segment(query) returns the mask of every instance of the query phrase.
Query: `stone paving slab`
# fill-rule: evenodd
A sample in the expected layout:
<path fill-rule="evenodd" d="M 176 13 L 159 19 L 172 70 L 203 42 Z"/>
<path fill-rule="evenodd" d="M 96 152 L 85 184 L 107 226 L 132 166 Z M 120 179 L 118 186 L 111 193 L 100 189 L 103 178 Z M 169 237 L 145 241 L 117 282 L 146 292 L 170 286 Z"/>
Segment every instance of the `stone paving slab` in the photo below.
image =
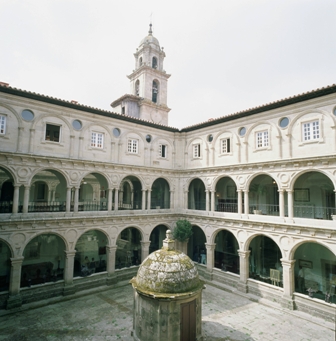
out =
<path fill-rule="evenodd" d="M 102 291 L 95 293 L 89 293 L 84 296 L 37 308 L 0 316 L 0 341 L 104 341 L 132 341 L 131 331 L 132 327 L 133 292 L 131 285 Z M 311 316 L 305 313 L 278 309 L 253 302 L 244 297 L 221 290 L 208 285 L 203 292 L 202 319 L 202 328 L 205 341 L 308 341 L 318 340 L 329 341 L 336 341 L 335 328 L 331 323 Z"/>

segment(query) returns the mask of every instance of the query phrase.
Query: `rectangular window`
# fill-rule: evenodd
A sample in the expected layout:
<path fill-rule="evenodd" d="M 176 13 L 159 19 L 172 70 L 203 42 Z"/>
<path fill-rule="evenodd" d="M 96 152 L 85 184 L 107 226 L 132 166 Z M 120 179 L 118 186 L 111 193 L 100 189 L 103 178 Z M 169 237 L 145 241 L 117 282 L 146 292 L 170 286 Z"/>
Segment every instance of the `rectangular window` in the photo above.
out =
<path fill-rule="evenodd" d="M 319 121 L 313 121 L 311 122 L 303 123 L 302 127 L 303 141 L 305 141 L 316 140 L 320 138 L 319 125 Z"/>
<path fill-rule="evenodd" d="M 56 125 L 46 124 L 46 130 L 45 139 L 46 141 L 59 142 L 60 140 L 60 129 L 61 127 Z"/>
<path fill-rule="evenodd" d="M 130 153 L 137 154 L 138 152 L 138 140 L 133 139 L 129 139 L 128 142 L 128 152 Z"/>
<path fill-rule="evenodd" d="M 5 134 L 6 132 L 6 116 L 0 115 L 0 134 Z"/>
<path fill-rule="evenodd" d="M 100 133 L 92 132 L 91 139 L 91 147 L 99 148 L 103 148 L 103 137 L 104 137 L 102 133 Z"/>
<path fill-rule="evenodd" d="M 200 158 L 201 154 L 200 153 L 200 144 L 197 144 L 193 145 L 193 157 L 196 158 Z"/>
<path fill-rule="evenodd" d="M 256 147 L 259 148 L 263 148 L 268 146 L 269 144 L 268 131 L 264 131 L 262 132 L 258 132 L 257 135 Z"/>
<path fill-rule="evenodd" d="M 164 145 L 160 144 L 159 147 L 159 156 L 163 158 L 166 158 L 167 156 L 167 145 Z"/>
<path fill-rule="evenodd" d="M 221 154 L 226 154 L 231 152 L 230 147 L 230 138 L 225 138 L 227 139 L 222 139 L 220 142 L 221 150 Z"/>

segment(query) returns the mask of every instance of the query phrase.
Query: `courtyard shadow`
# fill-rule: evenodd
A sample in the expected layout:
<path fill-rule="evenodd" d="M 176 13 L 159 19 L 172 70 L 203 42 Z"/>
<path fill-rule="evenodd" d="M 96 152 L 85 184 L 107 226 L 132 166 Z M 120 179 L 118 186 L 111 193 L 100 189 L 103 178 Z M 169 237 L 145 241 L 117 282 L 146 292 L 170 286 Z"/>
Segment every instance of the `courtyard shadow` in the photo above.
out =
<path fill-rule="evenodd" d="M 248 330 L 244 333 L 236 330 L 228 326 L 218 323 L 210 321 L 202 321 L 202 327 L 203 341 L 257 341 L 250 336 Z"/>

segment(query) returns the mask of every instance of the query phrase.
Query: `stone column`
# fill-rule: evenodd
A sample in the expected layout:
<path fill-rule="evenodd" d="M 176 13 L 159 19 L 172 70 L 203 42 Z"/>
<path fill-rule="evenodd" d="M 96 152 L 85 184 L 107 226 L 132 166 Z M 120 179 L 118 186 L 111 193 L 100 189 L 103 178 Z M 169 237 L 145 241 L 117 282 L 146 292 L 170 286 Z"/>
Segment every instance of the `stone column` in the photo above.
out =
<path fill-rule="evenodd" d="M 66 212 L 70 212 L 71 206 L 71 187 L 67 187 L 66 198 Z"/>
<path fill-rule="evenodd" d="M 292 219 L 293 217 L 293 191 L 291 190 L 287 190 L 288 196 L 288 218 Z"/>
<path fill-rule="evenodd" d="M 116 255 L 117 245 L 114 245 L 110 246 L 106 246 L 106 252 L 107 252 L 106 256 L 107 262 L 107 266 L 106 270 L 108 275 L 112 275 L 115 271 L 115 267 Z"/>
<path fill-rule="evenodd" d="M 141 242 L 141 262 L 149 255 L 149 251 L 150 241 L 145 241 L 147 242 Z"/>
<path fill-rule="evenodd" d="M 184 194 L 184 204 L 183 208 L 186 209 L 188 209 L 188 191 L 185 191 Z"/>
<path fill-rule="evenodd" d="M 237 190 L 238 196 L 237 201 L 238 199 L 238 213 L 241 214 L 242 214 L 242 208 L 243 210 L 242 201 L 242 190 Z"/>
<path fill-rule="evenodd" d="M 108 208 L 107 206 L 108 212 L 111 212 L 112 208 L 112 201 L 113 195 L 112 191 L 113 193 L 113 188 L 108 188 Z"/>
<path fill-rule="evenodd" d="M 12 213 L 18 213 L 19 199 L 19 191 L 20 185 L 14 185 L 13 203 L 12 209 Z M 28 205 L 27 206 L 28 208 Z"/>
<path fill-rule="evenodd" d="M 150 210 L 151 208 L 151 189 L 148 190 L 147 205 L 147 209 Z"/>
<path fill-rule="evenodd" d="M 23 206 L 23 210 L 22 212 L 24 213 L 28 213 L 29 200 L 30 194 L 30 186 L 24 186 L 24 191 Z"/>
<path fill-rule="evenodd" d="M 295 290 L 295 279 L 294 274 L 295 260 L 290 260 L 280 259 L 282 265 L 283 271 L 283 285 L 284 293 L 282 305 L 289 309 L 294 310 L 293 294 Z"/>
<path fill-rule="evenodd" d="M 169 206 L 171 209 L 174 208 L 174 191 L 172 190 L 170 190 L 170 206 Z"/>
<path fill-rule="evenodd" d="M 248 190 L 244 190 L 244 214 L 248 215 L 249 213 L 249 192 Z"/>
<path fill-rule="evenodd" d="M 70 295 L 75 293 L 75 288 L 73 284 L 74 263 L 74 259 L 75 257 L 76 251 L 64 251 L 65 255 L 65 259 L 64 276 L 64 282 L 65 286 L 63 290 L 63 295 L 65 296 Z"/>
<path fill-rule="evenodd" d="M 215 210 L 215 197 L 216 191 L 212 191 L 214 190 L 210 191 L 210 195 L 211 197 L 210 201 L 211 203 L 211 207 L 210 209 L 213 213 Z"/>
<path fill-rule="evenodd" d="M 250 251 L 242 251 L 238 250 L 240 265 L 240 281 L 238 284 L 238 290 L 245 293 L 247 292 L 247 280 L 249 277 L 249 261 Z"/>
<path fill-rule="evenodd" d="M 79 187 L 75 187 L 74 198 L 74 212 L 78 212 L 78 208 L 79 196 Z"/>
<path fill-rule="evenodd" d="M 146 208 L 146 190 L 142 189 L 142 210 L 145 210 Z"/>
<path fill-rule="evenodd" d="M 282 190 L 277 191 L 279 192 L 279 216 L 282 218 L 284 218 L 285 214 L 284 197 L 284 191 Z"/>
<path fill-rule="evenodd" d="M 107 276 L 107 285 L 111 285 L 117 283 L 117 278 L 115 274 L 115 269 L 116 255 L 117 245 L 114 245 L 110 246 L 106 246 L 106 256 L 107 262 L 106 266 Z"/>
<path fill-rule="evenodd" d="M 11 269 L 10 276 L 9 297 L 7 301 L 7 309 L 11 309 L 16 307 L 20 307 L 22 305 L 22 301 L 20 293 L 21 272 L 22 264 L 24 257 L 18 257 L 16 258 L 10 258 L 11 264 Z"/>
<path fill-rule="evenodd" d="M 207 254 L 206 261 L 207 270 L 211 275 L 213 270 L 214 264 L 214 252 L 216 244 L 215 243 L 213 244 L 206 243 L 205 245 L 207 250 L 206 254 L 206 256 Z"/>
<path fill-rule="evenodd" d="M 206 211 L 209 211 L 210 206 L 209 203 L 209 190 L 207 190 L 205 191 L 206 197 Z"/>
<path fill-rule="evenodd" d="M 117 211 L 118 211 L 119 201 L 118 196 L 119 192 L 118 188 L 115 188 L 115 192 L 114 195 L 115 193 L 114 204 L 114 210 Z"/>

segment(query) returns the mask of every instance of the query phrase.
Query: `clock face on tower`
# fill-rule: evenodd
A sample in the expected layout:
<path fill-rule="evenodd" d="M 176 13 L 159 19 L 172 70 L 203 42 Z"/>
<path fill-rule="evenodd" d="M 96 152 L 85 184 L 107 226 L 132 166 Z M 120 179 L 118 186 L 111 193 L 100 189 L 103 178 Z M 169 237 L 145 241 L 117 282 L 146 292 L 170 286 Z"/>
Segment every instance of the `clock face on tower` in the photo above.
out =
<path fill-rule="evenodd" d="M 151 112 L 151 118 L 154 123 L 160 123 L 162 120 L 162 114 L 155 109 L 154 108 Z"/>

